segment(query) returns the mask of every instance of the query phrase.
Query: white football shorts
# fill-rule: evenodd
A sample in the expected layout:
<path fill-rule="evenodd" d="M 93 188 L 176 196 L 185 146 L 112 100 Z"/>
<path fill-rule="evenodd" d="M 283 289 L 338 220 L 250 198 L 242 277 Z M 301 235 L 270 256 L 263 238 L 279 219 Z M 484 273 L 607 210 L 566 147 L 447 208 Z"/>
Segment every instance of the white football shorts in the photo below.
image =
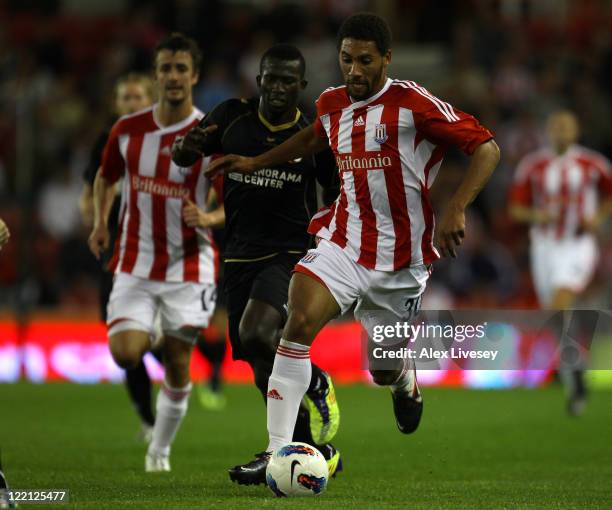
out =
<path fill-rule="evenodd" d="M 351 259 L 342 248 L 327 240 L 321 240 L 316 248 L 310 250 L 295 266 L 295 271 L 311 276 L 324 285 L 335 299 L 344 314 L 356 302 L 355 318 L 363 322 L 366 312 L 389 311 L 400 320 L 409 321 L 418 313 L 422 294 L 431 271 L 426 265 L 409 267 L 396 271 L 383 271 L 366 268 Z"/>
<path fill-rule="evenodd" d="M 184 328 L 191 328 L 200 329 L 208 326 L 209 321 L 214 311 L 216 299 L 216 288 L 214 284 L 186 282 L 169 282 L 148 280 L 125 273 L 117 273 L 114 278 L 113 286 L 107 309 L 108 315 L 107 324 L 110 335 L 114 326 L 118 326 L 123 321 L 128 320 L 137 323 L 142 331 L 155 335 L 155 320 L 158 313 L 162 332 L 179 331 Z"/>
<path fill-rule="evenodd" d="M 559 240 L 545 237 L 532 238 L 531 247 L 531 267 L 534 285 L 540 306 L 546 308 L 550 306 L 555 292 L 559 289 L 566 288 L 578 293 L 582 292 L 590 282 L 596 268 L 598 257 L 598 251 L 595 237 L 586 235 L 579 237 Z"/>

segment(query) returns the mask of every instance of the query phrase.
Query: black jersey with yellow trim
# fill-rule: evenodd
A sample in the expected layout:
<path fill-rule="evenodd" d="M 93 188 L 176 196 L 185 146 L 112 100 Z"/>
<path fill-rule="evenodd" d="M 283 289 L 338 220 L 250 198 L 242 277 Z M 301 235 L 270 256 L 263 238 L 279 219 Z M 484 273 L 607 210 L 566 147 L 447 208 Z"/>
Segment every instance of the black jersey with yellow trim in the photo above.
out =
<path fill-rule="evenodd" d="M 314 156 L 298 159 L 270 168 L 265 168 L 249 175 L 230 173 L 225 175 L 223 189 L 226 218 L 226 242 L 224 258 L 245 261 L 280 252 L 304 252 L 311 246 L 311 239 L 307 231 L 308 224 L 317 207 L 316 192 L 316 180 L 325 188 L 336 187 L 338 178 L 333 154 L 328 149 Z M 216 107 L 201 121 L 203 126 L 215 124 L 219 127 L 207 136 L 204 152 L 208 154 L 236 154 L 246 156 L 256 156 L 280 144 L 308 125 L 308 121 L 298 110 L 293 121 L 280 125 L 273 125 L 261 115 L 258 108 L 259 98 L 227 100 Z"/>

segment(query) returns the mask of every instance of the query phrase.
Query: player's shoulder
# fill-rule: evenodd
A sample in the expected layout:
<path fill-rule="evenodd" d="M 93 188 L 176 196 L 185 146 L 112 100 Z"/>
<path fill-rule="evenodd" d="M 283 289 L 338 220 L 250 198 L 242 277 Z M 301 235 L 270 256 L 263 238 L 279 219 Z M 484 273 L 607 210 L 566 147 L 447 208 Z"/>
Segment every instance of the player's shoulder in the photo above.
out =
<path fill-rule="evenodd" d="M 526 154 L 520 160 L 517 167 L 517 171 L 518 177 L 527 175 L 548 164 L 554 158 L 554 154 L 549 147 L 543 147 Z"/>
<path fill-rule="evenodd" d="M 577 158 L 585 161 L 592 165 L 597 167 L 602 170 L 609 172 L 611 166 L 610 162 L 604 155 L 599 152 L 581 145 L 576 144 L 573 149 L 577 156 Z"/>
<path fill-rule="evenodd" d="M 412 80 L 406 80 L 392 79 L 388 91 L 388 95 L 392 96 L 400 105 L 408 108 L 414 111 L 436 109 L 440 110 L 450 116 L 455 120 L 452 108 L 449 104 L 433 94 L 424 86 Z"/>
<path fill-rule="evenodd" d="M 254 102 L 254 98 L 247 99 L 245 98 L 230 98 L 216 105 L 211 112 L 211 115 L 225 115 L 234 116 L 252 112 L 252 111 L 256 110 L 256 106 Z"/>
<path fill-rule="evenodd" d="M 350 101 L 346 92 L 346 85 L 340 85 L 342 86 L 329 87 L 321 93 L 316 101 L 319 111 L 327 111 L 350 104 Z"/>
<path fill-rule="evenodd" d="M 111 129 L 111 133 L 117 136 L 121 135 L 130 134 L 156 129 L 156 125 L 153 114 L 153 106 L 152 106 L 136 112 L 121 116 L 115 123 Z"/>

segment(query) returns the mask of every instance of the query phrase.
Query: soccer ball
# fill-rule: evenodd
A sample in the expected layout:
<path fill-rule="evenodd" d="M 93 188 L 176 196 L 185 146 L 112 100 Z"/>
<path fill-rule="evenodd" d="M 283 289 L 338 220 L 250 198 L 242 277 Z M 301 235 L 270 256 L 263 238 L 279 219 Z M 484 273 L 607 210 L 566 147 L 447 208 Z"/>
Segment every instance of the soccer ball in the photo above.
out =
<path fill-rule="evenodd" d="M 266 470 L 266 481 L 268 486 L 276 496 L 306 496 L 320 494 L 326 487 L 329 474 L 327 462 L 321 453 L 314 447 L 308 444 L 299 442 L 292 442 L 276 450 L 270 460 Z"/>

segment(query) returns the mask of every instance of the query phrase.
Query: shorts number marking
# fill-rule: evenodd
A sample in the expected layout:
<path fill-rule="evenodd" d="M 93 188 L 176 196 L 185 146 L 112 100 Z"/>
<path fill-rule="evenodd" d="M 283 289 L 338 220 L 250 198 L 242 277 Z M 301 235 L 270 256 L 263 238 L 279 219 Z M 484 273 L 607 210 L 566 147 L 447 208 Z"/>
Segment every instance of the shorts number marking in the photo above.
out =
<path fill-rule="evenodd" d="M 405 299 L 404 306 L 405 310 L 408 314 L 409 318 L 413 318 L 419 313 L 421 305 L 422 298 L 422 294 L 416 297 L 409 297 Z"/>
<path fill-rule="evenodd" d="M 201 296 L 202 310 L 207 312 L 215 306 L 217 295 L 217 291 L 216 287 L 213 286 L 205 288 L 202 292 Z"/>

